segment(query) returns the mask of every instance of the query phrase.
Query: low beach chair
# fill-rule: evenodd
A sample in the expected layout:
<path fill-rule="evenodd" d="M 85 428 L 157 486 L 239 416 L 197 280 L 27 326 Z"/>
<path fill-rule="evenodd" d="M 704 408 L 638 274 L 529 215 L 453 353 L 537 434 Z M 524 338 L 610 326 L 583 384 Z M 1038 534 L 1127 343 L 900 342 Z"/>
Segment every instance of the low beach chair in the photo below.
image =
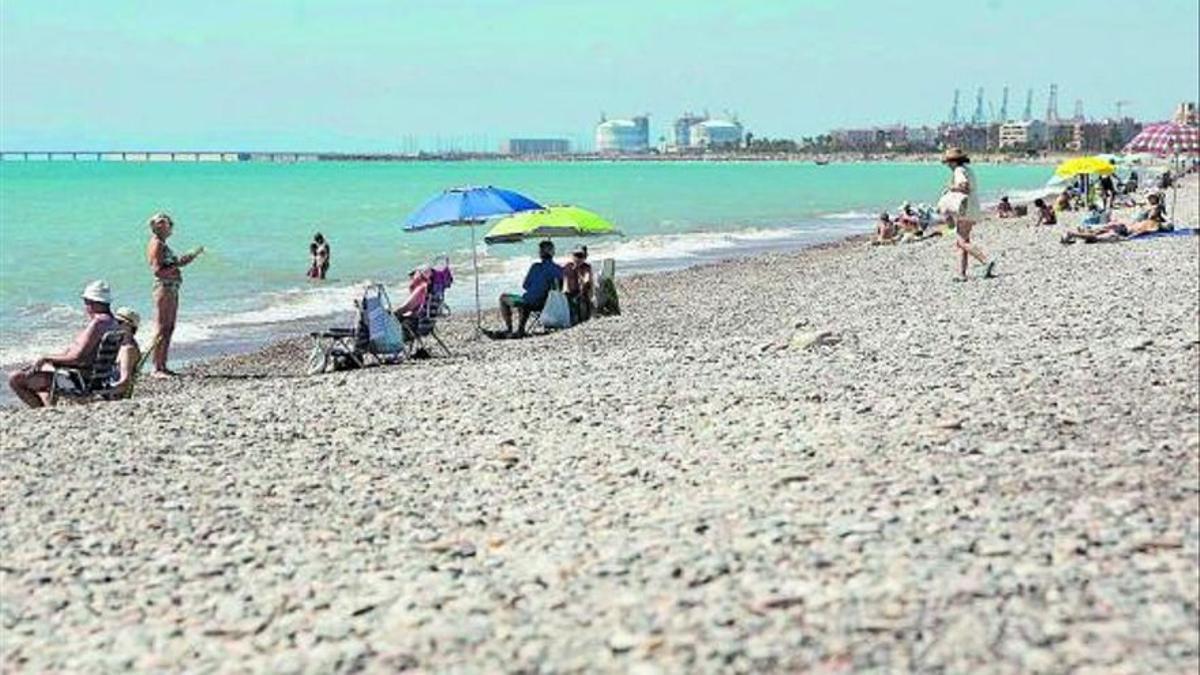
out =
<path fill-rule="evenodd" d="M 60 397 L 79 402 L 86 402 L 96 400 L 108 400 L 116 397 L 116 391 L 112 388 L 113 376 L 121 346 L 127 336 L 124 329 L 110 330 L 102 336 L 96 348 L 96 352 L 90 367 L 85 369 L 59 367 L 54 369 L 49 394 L 49 405 L 54 406 Z"/>
<path fill-rule="evenodd" d="M 405 358 L 404 331 L 393 314 L 389 297 L 382 284 L 367 284 L 361 299 L 355 301 L 356 319 L 353 327 L 334 327 L 325 331 L 309 333 L 313 343 L 307 367 L 308 374 L 316 374 L 342 368 L 364 367 L 370 363 L 381 364 L 397 363 Z"/>
<path fill-rule="evenodd" d="M 403 323 L 408 350 L 408 357 L 412 357 L 423 349 L 426 353 L 431 353 L 426 344 L 426 339 L 432 338 L 448 358 L 453 355 L 437 333 L 436 328 L 439 319 L 450 314 L 444 299 L 444 287 L 434 286 L 427 295 L 425 302 L 416 315 Z"/>

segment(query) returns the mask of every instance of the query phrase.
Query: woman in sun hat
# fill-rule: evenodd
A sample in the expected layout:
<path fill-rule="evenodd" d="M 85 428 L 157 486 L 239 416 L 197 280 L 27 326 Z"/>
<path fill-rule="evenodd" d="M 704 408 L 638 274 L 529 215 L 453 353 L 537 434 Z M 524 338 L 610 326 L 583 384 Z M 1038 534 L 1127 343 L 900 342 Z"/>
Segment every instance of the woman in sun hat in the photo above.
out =
<path fill-rule="evenodd" d="M 117 393 L 117 398 L 128 398 L 132 393 L 133 386 L 142 356 L 135 336 L 140 324 L 140 314 L 129 307 L 119 307 L 113 313 L 114 318 L 125 331 L 125 335 L 118 353 L 117 366 L 114 372 L 113 388 Z"/>
<path fill-rule="evenodd" d="M 969 164 L 970 159 L 960 147 L 952 147 L 946 150 L 942 161 L 952 170 L 952 176 L 949 184 L 938 202 L 938 212 L 954 227 L 956 234 L 955 248 L 959 251 L 959 260 L 957 281 L 965 281 L 970 256 L 985 265 L 984 277 L 992 277 L 994 269 L 994 261 L 989 261 L 981 249 L 971 243 L 971 231 L 974 225 L 983 215 L 979 199 L 979 185 Z"/>
<path fill-rule="evenodd" d="M 168 353 L 176 322 L 182 276 L 181 269 L 205 251 L 202 247 L 178 257 L 165 242 L 173 233 L 173 221 L 168 214 L 159 212 L 151 216 L 148 220 L 151 236 L 147 246 L 147 259 L 154 276 L 153 296 L 156 312 L 157 334 L 153 349 L 154 377 L 164 377 L 176 375 L 167 368 Z"/>

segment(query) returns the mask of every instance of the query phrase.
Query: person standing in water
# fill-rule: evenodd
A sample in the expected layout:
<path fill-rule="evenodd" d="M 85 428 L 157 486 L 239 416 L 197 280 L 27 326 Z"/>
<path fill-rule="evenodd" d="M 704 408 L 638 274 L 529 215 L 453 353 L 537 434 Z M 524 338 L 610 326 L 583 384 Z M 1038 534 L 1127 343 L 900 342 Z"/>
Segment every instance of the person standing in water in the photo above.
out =
<path fill-rule="evenodd" d="M 325 279 L 330 265 L 331 251 L 330 246 L 322 234 L 319 232 L 315 234 L 313 243 L 316 244 L 317 278 L 321 279 Z"/>
<path fill-rule="evenodd" d="M 168 214 L 159 212 L 150 217 L 148 223 L 151 234 L 147 247 L 147 260 L 154 277 L 153 296 L 156 312 L 157 333 L 153 347 L 153 377 L 167 377 L 177 375 L 167 367 L 170 344 L 176 324 L 182 276 L 181 269 L 189 264 L 205 251 L 202 247 L 178 257 L 165 242 L 173 232 L 173 222 Z"/>
<path fill-rule="evenodd" d="M 943 161 L 952 171 L 951 181 L 938 202 L 938 210 L 947 221 L 954 227 L 956 234 L 955 248 L 958 252 L 958 272 L 955 281 L 966 281 L 969 258 L 973 257 L 981 264 L 985 265 L 984 277 L 993 277 L 995 261 L 989 260 L 982 250 L 971 242 L 971 232 L 974 225 L 982 215 L 982 211 L 979 200 L 979 184 L 969 164 L 969 157 L 959 147 L 950 147 L 944 155 Z"/>

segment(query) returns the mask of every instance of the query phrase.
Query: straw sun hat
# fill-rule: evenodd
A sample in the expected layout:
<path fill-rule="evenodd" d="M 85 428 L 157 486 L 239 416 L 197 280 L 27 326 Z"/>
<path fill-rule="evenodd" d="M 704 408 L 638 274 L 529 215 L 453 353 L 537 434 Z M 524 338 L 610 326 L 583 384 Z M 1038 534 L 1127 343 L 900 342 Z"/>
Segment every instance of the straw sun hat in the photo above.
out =
<path fill-rule="evenodd" d="M 942 160 L 943 162 L 947 162 L 964 160 L 968 160 L 969 158 L 965 152 L 959 147 L 954 146 L 947 149 L 944 154 Z"/>
<path fill-rule="evenodd" d="M 117 319 L 131 325 L 135 330 L 139 327 L 140 321 L 140 316 L 138 312 L 128 307 L 120 307 L 113 312 L 113 316 Z"/>

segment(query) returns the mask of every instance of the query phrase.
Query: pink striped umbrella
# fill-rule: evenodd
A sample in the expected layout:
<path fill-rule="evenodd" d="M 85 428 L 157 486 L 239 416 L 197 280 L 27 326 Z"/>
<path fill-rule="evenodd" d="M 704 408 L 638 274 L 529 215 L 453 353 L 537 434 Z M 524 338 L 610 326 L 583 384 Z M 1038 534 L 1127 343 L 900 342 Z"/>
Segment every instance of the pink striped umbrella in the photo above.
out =
<path fill-rule="evenodd" d="M 1142 152 L 1162 155 L 1195 153 L 1200 152 L 1200 128 L 1171 122 L 1162 122 L 1145 126 L 1124 148 L 1123 153 L 1137 153 Z"/>

